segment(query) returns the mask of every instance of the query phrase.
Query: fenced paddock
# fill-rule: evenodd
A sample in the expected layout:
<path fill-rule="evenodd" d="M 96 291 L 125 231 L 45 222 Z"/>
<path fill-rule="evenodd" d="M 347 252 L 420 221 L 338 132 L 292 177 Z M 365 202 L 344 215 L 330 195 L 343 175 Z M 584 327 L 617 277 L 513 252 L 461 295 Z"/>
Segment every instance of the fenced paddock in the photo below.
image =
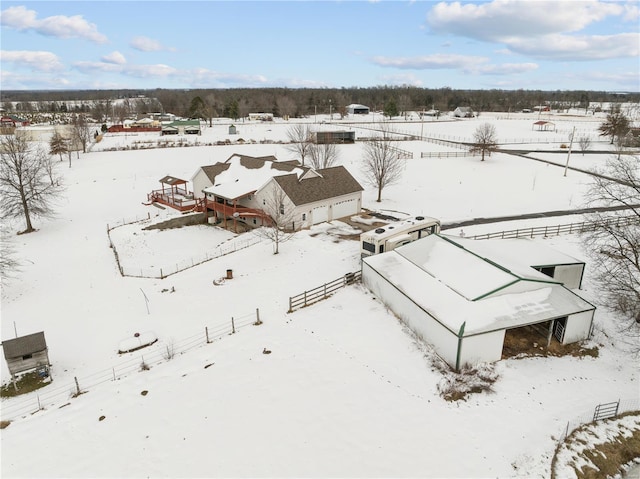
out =
<path fill-rule="evenodd" d="M 212 260 L 252 246 L 265 240 L 257 235 L 248 235 L 244 237 L 227 241 L 219 245 L 210 251 L 205 251 L 198 255 L 163 265 L 159 267 L 141 267 L 125 266 L 122 261 L 119 253 L 111 235 L 111 231 L 120 227 L 132 224 L 150 222 L 150 216 L 141 218 L 123 219 L 119 221 L 107 224 L 107 234 L 109 241 L 109 245 L 113 252 L 117 268 L 122 277 L 129 277 L 155 279 L 164 279 L 172 275 L 186 270 Z"/>
<path fill-rule="evenodd" d="M 74 376 L 73 381 L 55 381 L 50 385 L 22 397 L 3 399 L 1 413 L 2 420 L 10 420 L 29 415 L 45 409 L 60 408 L 70 405 L 72 399 L 102 384 L 117 381 L 136 372 L 156 366 L 169 361 L 175 357 L 184 354 L 193 349 L 204 347 L 238 331 L 248 326 L 258 326 L 263 324 L 258 308 L 254 312 L 219 321 L 204 327 L 198 332 L 178 340 L 169 340 L 159 341 L 150 347 L 119 355 L 117 362 L 114 366 L 79 378 Z"/>
<path fill-rule="evenodd" d="M 296 310 L 310 305 L 322 300 L 326 299 L 338 290 L 361 280 L 361 271 L 357 271 L 355 272 L 347 273 L 342 277 L 322 285 L 289 298 L 289 307 L 288 314 Z"/>

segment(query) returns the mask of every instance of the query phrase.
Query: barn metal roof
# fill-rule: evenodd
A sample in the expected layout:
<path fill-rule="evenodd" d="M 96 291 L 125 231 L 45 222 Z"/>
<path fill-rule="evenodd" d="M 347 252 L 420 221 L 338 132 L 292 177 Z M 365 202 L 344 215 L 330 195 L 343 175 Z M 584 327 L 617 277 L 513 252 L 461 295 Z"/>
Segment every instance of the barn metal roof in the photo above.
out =
<path fill-rule="evenodd" d="M 365 257 L 363 261 L 421 308 L 456 335 L 465 322 L 464 336 L 502 329 L 522 326 L 595 309 L 593 305 L 551 278 L 532 269 L 527 275 L 522 274 L 525 267 L 511 268 L 498 263 L 500 257 L 484 257 L 466 249 L 455 238 L 434 234 L 386 253 Z M 503 248 L 508 247 L 502 240 L 498 240 Z"/>
<path fill-rule="evenodd" d="M 3 341 L 2 343 L 5 359 L 11 359 L 38 352 L 43 351 L 47 349 L 44 332 L 39 332 L 13 339 Z"/>

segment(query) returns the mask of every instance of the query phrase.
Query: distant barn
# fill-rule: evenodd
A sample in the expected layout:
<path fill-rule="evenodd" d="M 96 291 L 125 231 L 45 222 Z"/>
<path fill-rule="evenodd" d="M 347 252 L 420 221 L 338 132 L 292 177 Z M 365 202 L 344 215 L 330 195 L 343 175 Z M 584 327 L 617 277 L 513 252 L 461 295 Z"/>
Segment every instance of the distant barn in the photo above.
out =
<path fill-rule="evenodd" d="M 4 356 L 13 379 L 20 373 L 39 368 L 44 368 L 48 371 L 50 364 L 48 354 L 48 350 L 44 334 L 44 332 L 40 332 L 12 339 L 3 341 L 2 344 Z"/>
<path fill-rule="evenodd" d="M 317 131 L 316 134 L 316 144 L 334 144 L 355 143 L 355 131 Z"/>
<path fill-rule="evenodd" d="M 347 113 L 353 115 L 363 114 L 365 115 L 370 113 L 370 108 L 367 106 L 359 104 L 351 104 L 347 106 Z"/>

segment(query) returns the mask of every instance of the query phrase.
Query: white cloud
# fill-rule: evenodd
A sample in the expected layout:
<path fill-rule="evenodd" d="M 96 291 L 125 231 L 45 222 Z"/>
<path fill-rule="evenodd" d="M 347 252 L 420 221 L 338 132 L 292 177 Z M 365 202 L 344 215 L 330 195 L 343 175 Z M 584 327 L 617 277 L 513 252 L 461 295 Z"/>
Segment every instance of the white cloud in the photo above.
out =
<path fill-rule="evenodd" d="M 434 54 L 425 56 L 413 57 L 387 57 L 377 56 L 372 59 L 373 63 L 383 67 L 393 67 L 403 69 L 452 69 L 467 68 L 473 65 L 481 64 L 488 61 L 486 57 L 468 56 L 451 54 Z"/>
<path fill-rule="evenodd" d="M 489 63 L 489 58 L 477 56 L 434 54 L 430 55 L 417 57 L 375 57 L 372 59 L 373 63 L 383 67 L 391 67 L 403 69 L 431 70 L 440 69 L 452 69 L 475 74 L 506 75 L 523 73 L 537 69 L 538 65 L 534 63 L 516 63 L 494 64 Z"/>
<path fill-rule="evenodd" d="M 613 35 L 579 35 L 575 34 L 591 24 L 612 16 L 628 20 L 638 18 L 638 7 L 632 3 L 626 4 L 592 0 L 570 1 L 494 0 L 487 3 L 473 4 L 449 3 L 441 2 L 434 6 L 427 16 L 427 23 L 433 32 L 448 33 L 482 41 L 501 43 L 514 52 L 552 60 L 572 61 L 593 60 L 638 56 L 638 33 L 624 33 Z"/>
<path fill-rule="evenodd" d="M 179 70 L 164 64 L 155 64 L 153 65 L 128 65 L 123 71 L 126 75 L 141 78 L 164 78 L 179 75 Z"/>
<path fill-rule="evenodd" d="M 625 13 L 624 5 L 594 0 L 570 1 L 563 0 L 549 1 L 517 0 L 494 0 L 488 3 L 468 4 L 440 2 L 431 9 L 427 16 L 427 23 L 433 32 L 449 33 L 485 41 L 502 41 L 514 37 L 536 37 L 547 34 L 579 31 L 594 22 L 599 21 L 611 15 L 621 15 Z"/>
<path fill-rule="evenodd" d="M 167 50 L 161 43 L 153 39 L 143 36 L 137 36 L 132 39 L 130 43 L 131 47 L 137 50 L 145 52 L 149 52 Z"/>
<path fill-rule="evenodd" d="M 34 27 L 37 22 L 36 18 L 38 14 L 32 10 L 28 10 L 23 6 L 17 6 L 15 7 L 10 7 L 0 12 L 0 25 L 19 30 L 26 30 Z"/>
<path fill-rule="evenodd" d="M 0 24 L 5 27 L 12 28 L 23 31 L 32 30 L 42 35 L 65 39 L 72 38 L 81 38 L 89 40 L 96 43 L 106 43 L 107 37 L 99 32 L 95 24 L 87 22 L 81 15 L 71 16 L 55 16 L 47 17 L 41 20 L 37 19 L 37 12 L 33 10 L 29 10 L 23 6 L 9 7 L 0 13 Z"/>
<path fill-rule="evenodd" d="M 119 51 L 115 51 L 102 57 L 101 60 L 106 63 L 116 64 L 117 65 L 121 65 L 126 64 L 126 58 Z"/>
<path fill-rule="evenodd" d="M 0 61 L 14 64 L 21 67 L 25 67 L 29 68 L 33 71 L 46 72 L 58 71 L 64 68 L 58 57 L 54 53 L 43 51 L 12 51 L 2 50 L 0 53 Z"/>
<path fill-rule="evenodd" d="M 533 42 L 526 39 L 514 39 L 509 42 L 509 47 L 512 51 L 534 57 L 558 60 L 583 61 L 616 58 L 638 57 L 640 53 L 640 33 L 625 33 L 616 35 L 571 36 L 567 35 L 548 35 Z"/>
<path fill-rule="evenodd" d="M 80 61 L 73 64 L 74 68 L 86 74 L 103 73 L 118 73 L 123 71 L 123 66 L 114 63 L 100 62 Z"/>
<path fill-rule="evenodd" d="M 24 75 L 13 72 L 9 72 L 2 70 L 0 73 L 0 81 L 5 89 L 15 90 L 34 89 L 51 89 L 68 88 L 71 86 L 71 82 L 67 79 L 58 75 L 41 74 L 36 77 L 32 75 Z"/>
<path fill-rule="evenodd" d="M 423 87 L 423 82 L 411 74 L 398 74 L 396 75 L 383 75 L 379 77 L 380 81 L 385 85 L 404 86 Z"/>

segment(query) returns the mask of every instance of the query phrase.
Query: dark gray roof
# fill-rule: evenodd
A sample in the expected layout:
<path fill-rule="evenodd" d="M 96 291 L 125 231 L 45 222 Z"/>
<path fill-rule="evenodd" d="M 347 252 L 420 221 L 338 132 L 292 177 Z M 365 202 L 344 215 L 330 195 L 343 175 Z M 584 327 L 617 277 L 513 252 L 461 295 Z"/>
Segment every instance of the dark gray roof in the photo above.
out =
<path fill-rule="evenodd" d="M 5 359 L 10 359 L 46 350 L 47 348 L 44 332 L 40 332 L 4 341 L 2 343 Z"/>
<path fill-rule="evenodd" d="M 318 170 L 316 171 L 322 176 L 307 178 L 299 180 L 296 174 L 278 176 L 274 178 L 296 207 L 297 206 L 362 191 L 362 187 L 348 171 L 344 166 L 339 166 Z"/>

